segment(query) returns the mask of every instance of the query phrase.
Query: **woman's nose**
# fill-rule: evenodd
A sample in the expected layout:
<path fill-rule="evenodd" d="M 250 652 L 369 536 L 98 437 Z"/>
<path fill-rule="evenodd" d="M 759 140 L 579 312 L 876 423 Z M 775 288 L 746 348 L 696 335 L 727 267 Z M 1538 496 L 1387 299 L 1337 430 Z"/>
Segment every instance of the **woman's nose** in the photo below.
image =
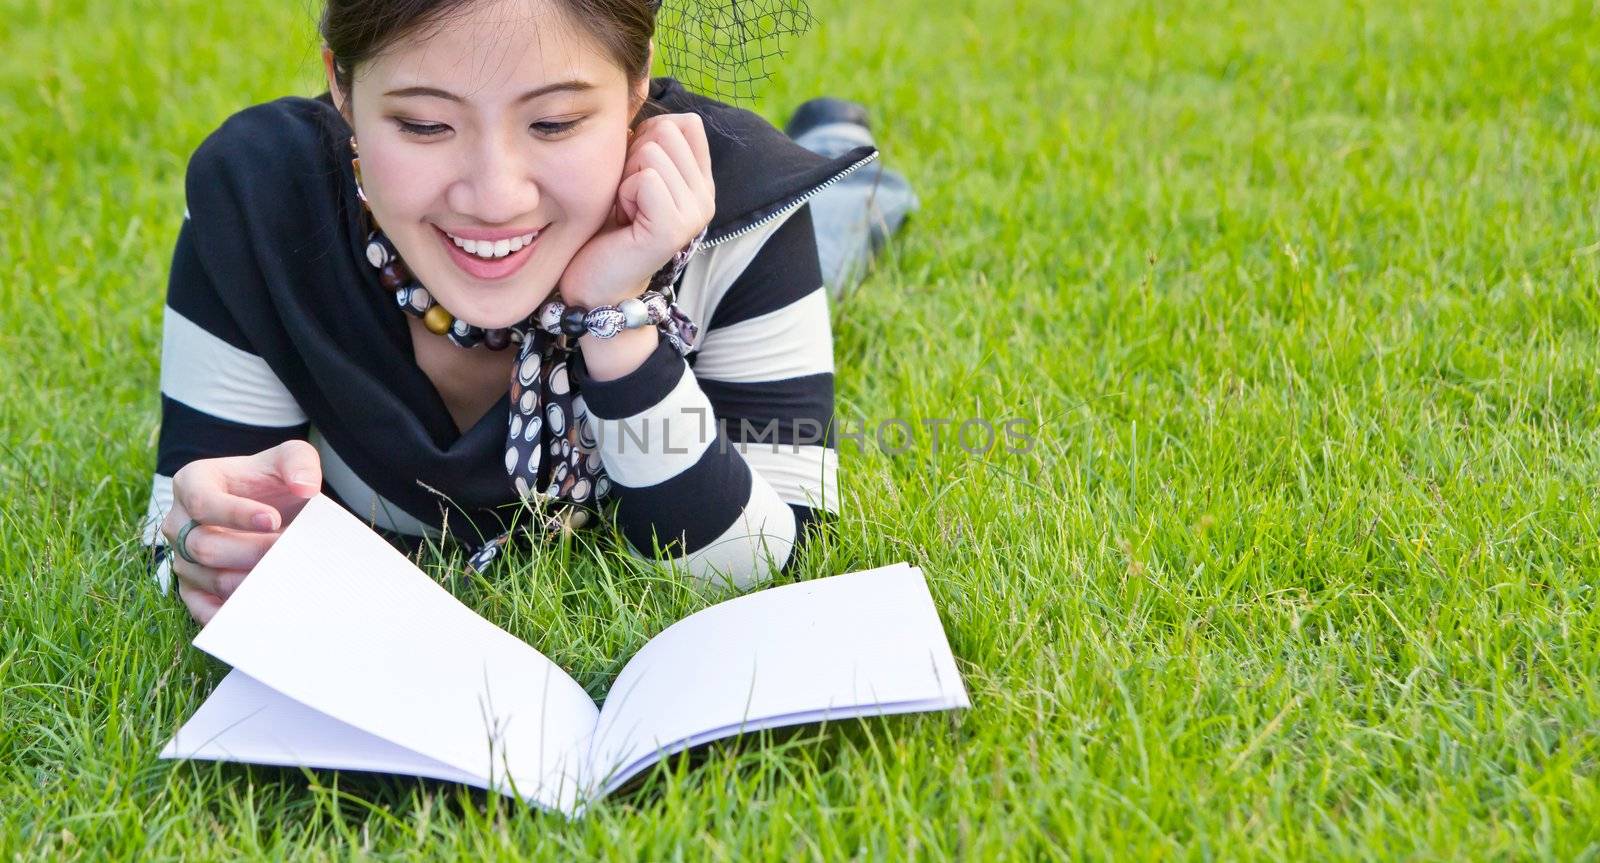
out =
<path fill-rule="evenodd" d="M 470 151 L 458 180 L 452 186 L 449 204 L 454 211 L 487 224 L 516 224 L 538 209 L 540 194 L 533 165 L 526 150 L 509 141 L 487 139 Z"/>

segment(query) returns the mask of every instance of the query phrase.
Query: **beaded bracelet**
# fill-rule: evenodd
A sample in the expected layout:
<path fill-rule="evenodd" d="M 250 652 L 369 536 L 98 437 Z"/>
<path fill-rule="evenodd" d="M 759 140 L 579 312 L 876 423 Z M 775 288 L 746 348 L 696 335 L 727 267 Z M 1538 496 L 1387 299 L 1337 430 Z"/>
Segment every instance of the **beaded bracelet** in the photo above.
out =
<path fill-rule="evenodd" d="M 616 304 L 587 309 L 580 306 L 568 306 L 556 299 L 549 300 L 536 311 L 537 325 L 550 334 L 576 339 L 586 333 L 602 339 L 612 338 L 625 329 L 659 325 L 663 334 L 680 355 L 687 355 L 693 347 L 698 327 L 673 301 L 674 287 L 689 261 L 701 246 L 709 229 L 708 225 L 652 275 L 646 291 L 638 297 L 624 300 Z"/>
<path fill-rule="evenodd" d="M 694 343 L 697 326 L 659 291 L 649 290 L 638 297 L 626 299 L 614 305 L 601 306 L 590 309 L 575 305 L 569 306 L 558 300 L 549 300 L 539 308 L 537 325 L 547 333 L 574 338 L 587 334 L 603 339 L 613 338 L 624 330 L 648 326 L 659 326 L 663 334 L 680 354 L 687 354 Z"/>

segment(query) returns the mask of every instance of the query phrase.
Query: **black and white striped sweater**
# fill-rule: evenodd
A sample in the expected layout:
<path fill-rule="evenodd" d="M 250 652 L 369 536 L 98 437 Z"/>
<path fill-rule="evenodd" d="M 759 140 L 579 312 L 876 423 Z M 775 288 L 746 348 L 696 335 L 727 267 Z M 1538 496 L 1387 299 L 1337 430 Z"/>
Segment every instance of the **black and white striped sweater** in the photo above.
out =
<path fill-rule="evenodd" d="M 171 502 L 172 475 L 191 460 L 259 452 L 291 438 L 309 439 L 321 453 L 325 491 L 378 528 L 402 537 L 437 536 L 445 518 L 456 537 L 493 537 L 515 497 L 501 466 L 507 399 L 461 432 L 412 358 L 403 315 L 364 264 L 352 179 L 340 148 L 349 131 L 326 99 L 287 98 L 244 110 L 229 120 L 199 148 L 189 165 L 185 219 L 174 253 L 164 318 L 161 388 L 162 426 L 143 541 L 155 548 L 159 580 L 170 582 L 159 526 Z M 832 425 L 833 365 L 828 307 L 807 200 L 877 156 L 869 146 L 830 160 L 800 148 L 756 115 L 691 93 L 671 78 L 654 80 L 650 95 L 665 111 L 695 111 L 707 121 L 718 207 L 704 244 L 678 285 L 678 303 L 702 328 L 696 349 L 685 359 L 663 342 L 638 370 L 615 381 L 579 380 L 616 502 L 616 523 L 637 555 L 680 565 L 694 575 L 746 585 L 790 561 L 811 521 L 838 510 Z"/>

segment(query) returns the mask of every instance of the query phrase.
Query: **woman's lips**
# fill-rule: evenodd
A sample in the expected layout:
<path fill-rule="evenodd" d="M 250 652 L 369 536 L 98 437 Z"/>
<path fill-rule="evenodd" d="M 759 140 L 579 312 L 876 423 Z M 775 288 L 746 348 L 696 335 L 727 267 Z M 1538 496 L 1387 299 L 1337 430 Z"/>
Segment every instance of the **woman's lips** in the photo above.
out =
<path fill-rule="evenodd" d="M 453 262 L 467 274 L 479 280 L 490 281 L 503 279 L 517 272 L 529 259 L 533 250 L 542 239 L 548 225 L 540 229 L 533 242 L 501 258 L 485 259 L 468 253 L 456 245 L 446 233 L 435 226 L 434 230 Z"/>

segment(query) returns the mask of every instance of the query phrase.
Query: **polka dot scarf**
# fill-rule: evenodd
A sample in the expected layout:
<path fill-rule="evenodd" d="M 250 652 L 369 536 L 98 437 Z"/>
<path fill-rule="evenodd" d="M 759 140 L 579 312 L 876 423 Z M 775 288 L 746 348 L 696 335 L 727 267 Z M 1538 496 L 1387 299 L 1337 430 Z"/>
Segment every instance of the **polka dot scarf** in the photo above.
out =
<path fill-rule="evenodd" d="M 535 324 L 524 329 L 521 345 L 512 368 L 505 467 L 519 498 L 532 504 L 538 518 L 529 528 L 551 537 L 585 527 L 593 521 L 599 504 L 609 496 L 613 483 L 607 478 L 588 417 L 587 407 L 569 372 L 570 353 L 577 347 L 550 330 L 558 328 L 560 300 L 551 299 L 528 319 Z M 659 325 L 663 336 L 682 356 L 692 349 L 697 327 L 673 305 L 669 317 Z M 701 234 L 650 280 L 652 288 L 670 293 L 705 233 Z M 483 572 L 494 562 L 510 538 L 509 530 L 489 540 L 474 552 L 467 563 L 470 571 Z"/>
<path fill-rule="evenodd" d="M 533 503 L 540 522 L 531 527 L 551 536 L 584 527 L 592 517 L 594 507 L 610 494 L 611 483 L 605 474 L 592 432 L 587 425 L 587 409 L 582 396 L 575 391 L 569 371 L 569 351 L 562 348 L 559 337 L 531 327 L 524 338 L 512 372 L 505 467 L 519 498 Z M 507 531 L 485 543 L 469 558 L 469 570 L 484 572 L 511 536 Z"/>

